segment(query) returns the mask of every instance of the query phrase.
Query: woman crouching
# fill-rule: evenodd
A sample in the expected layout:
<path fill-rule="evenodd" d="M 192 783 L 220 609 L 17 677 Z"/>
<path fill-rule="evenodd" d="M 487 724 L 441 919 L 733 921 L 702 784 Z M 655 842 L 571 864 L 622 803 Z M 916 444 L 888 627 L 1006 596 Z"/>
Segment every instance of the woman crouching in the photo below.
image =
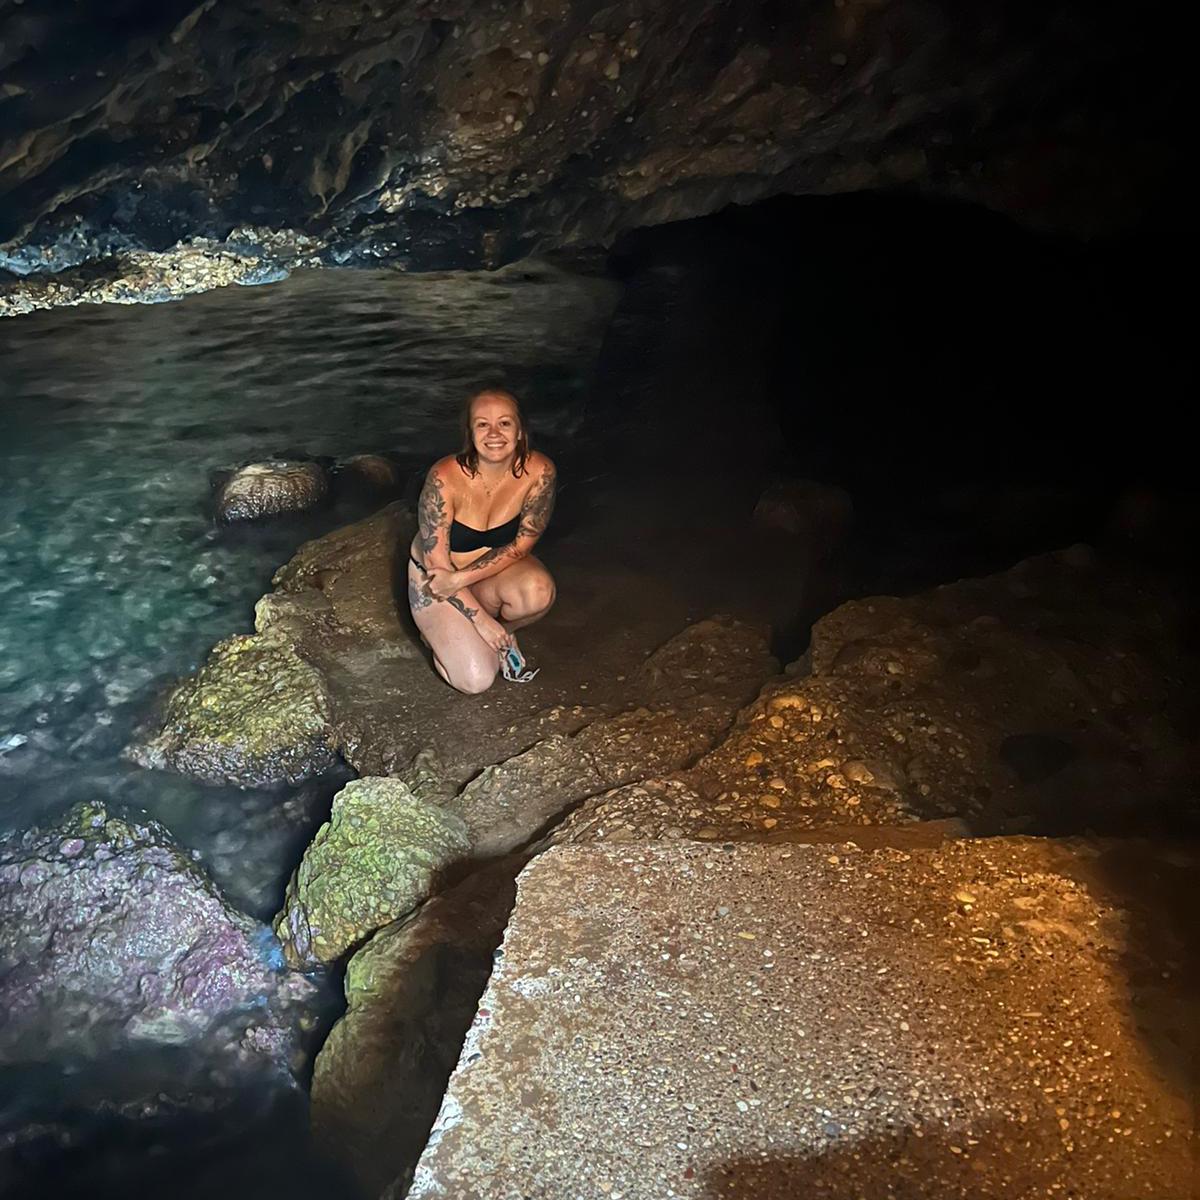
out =
<path fill-rule="evenodd" d="M 412 614 L 421 635 L 432 651 L 435 669 L 450 684 L 463 693 L 481 693 L 492 685 L 505 653 L 516 648 L 513 632 L 541 618 L 554 603 L 555 585 L 548 571 L 531 552 L 547 526 L 555 503 L 555 466 L 545 455 L 531 450 L 516 398 L 502 390 L 486 390 L 471 398 L 465 410 L 463 450 L 436 462 L 429 471 L 418 504 L 418 530 L 410 550 L 408 593 Z"/>

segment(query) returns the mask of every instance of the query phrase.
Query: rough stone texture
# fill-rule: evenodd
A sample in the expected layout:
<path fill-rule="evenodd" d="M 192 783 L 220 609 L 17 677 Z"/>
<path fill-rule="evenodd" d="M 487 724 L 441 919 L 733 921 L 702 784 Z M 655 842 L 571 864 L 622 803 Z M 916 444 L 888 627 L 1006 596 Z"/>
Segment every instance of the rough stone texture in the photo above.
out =
<path fill-rule="evenodd" d="M 411 535 L 412 519 L 400 504 L 389 505 L 373 516 L 308 543 L 274 577 L 275 589 L 256 604 L 254 636 L 236 636 L 217 645 L 199 672 L 179 685 L 167 699 L 161 726 L 142 735 L 126 751 L 127 756 L 145 767 L 173 769 L 208 781 L 255 787 L 297 781 L 331 767 L 346 744 L 355 745 L 362 735 L 354 720 L 343 722 L 345 687 L 337 688 L 331 678 L 352 675 L 359 663 L 371 670 L 418 656 L 407 628 L 402 624 L 394 591 L 395 549 Z"/>
<path fill-rule="evenodd" d="M 1170 719 L 1186 688 L 1177 674 L 1179 639 L 1170 605 L 1147 583 L 1098 566 L 1088 553 L 1079 548 L 1026 561 L 1000 575 L 957 583 L 909 598 L 879 597 L 844 604 L 816 624 L 807 661 L 792 668 L 789 678 L 770 681 L 724 742 L 678 778 L 619 790 L 585 803 L 554 835 L 555 840 L 776 837 L 825 825 L 872 825 L 957 816 L 986 831 L 1032 819 L 1041 828 L 1118 828 L 1188 800 L 1192 773 L 1186 742 Z"/>
<path fill-rule="evenodd" d="M 646 704 L 612 717 L 594 720 L 573 736 L 553 735 L 517 756 L 484 771 L 447 805 L 467 824 L 478 857 L 507 853 L 526 843 L 573 804 L 612 787 L 679 768 L 712 746 L 773 666 L 762 630 L 731 619 L 716 618 L 694 623 L 646 659 L 629 689 L 645 696 Z"/>
<path fill-rule="evenodd" d="M 77 806 L 55 823 L 0 840 L 0 916 L 5 932 L 0 973 L 0 1058 L 9 1063 L 66 1052 L 95 1057 L 135 1043 L 221 1042 L 216 1026 L 226 1025 L 225 1037 L 249 1055 L 264 1051 L 286 1066 L 293 1047 L 288 1009 L 309 997 L 313 988 L 301 977 L 285 972 L 281 950 L 267 928 L 230 907 L 204 872 L 158 822 L 114 815 L 97 804 Z"/>
<path fill-rule="evenodd" d="M 312 1082 L 312 1122 L 321 1148 L 356 1177 L 367 1196 L 376 1196 L 400 1177 L 406 1181 L 423 1147 L 488 977 L 515 895 L 515 878 L 522 862 L 506 860 L 479 871 L 454 888 L 431 900 L 408 920 L 382 928 L 348 963 L 345 984 L 347 1013 L 332 1029 L 317 1059 Z"/>
<path fill-rule="evenodd" d="M 830 557 L 847 539 L 853 523 L 854 508 L 851 497 L 844 489 L 804 480 L 776 480 L 764 490 L 754 510 L 753 520 L 764 528 L 790 535 L 805 542 L 811 560 L 818 562 Z"/>
<path fill-rule="evenodd" d="M 1175 981 L 1184 951 L 1149 920 L 1145 909 L 1107 882 L 1108 855 L 1075 843 L 998 838 L 952 842 L 933 850 L 863 852 L 855 847 L 653 845 L 556 847 L 525 869 L 503 947 L 417 1172 L 409 1200 L 442 1196 L 465 1200 L 603 1195 L 628 1200 L 696 1196 L 1000 1200 L 1069 1194 L 1097 1200 L 1173 1200 L 1189 1193 L 1195 1117 L 1186 1069 L 1196 1050 L 1194 1028 Z M 1138 1026 L 1156 1005 L 1167 1023 Z M 1150 853 L 1141 869 L 1172 870 Z"/>
<path fill-rule="evenodd" d="M 328 475 L 319 464 L 311 462 L 269 461 L 247 465 L 238 469 L 220 489 L 216 504 L 218 517 L 227 522 L 251 520 L 287 512 L 302 511 L 315 506 L 328 494 Z"/>
<path fill-rule="evenodd" d="M 280 631 L 268 631 L 258 635 L 232 637 L 218 644 L 198 673 L 178 686 L 167 700 L 161 729 L 127 748 L 126 755 L 144 767 L 173 769 L 210 782 L 261 787 L 282 782 L 298 782 L 331 766 L 337 760 L 328 725 L 328 700 L 322 679 Z"/>
<path fill-rule="evenodd" d="M 544 247 L 602 243 L 631 226 L 696 215 L 777 192 L 833 192 L 907 184 L 936 194 L 974 197 L 1040 225 L 1089 232 L 1121 225 L 1151 202 L 1178 158 L 1168 126 L 1182 106 L 1182 71 L 1162 59 L 1166 14 L 1107 12 L 1069 0 L 1018 13 L 995 0 L 967 11 L 927 5 L 746 6 L 727 0 L 658 4 L 636 0 L 605 6 L 549 0 L 476 5 L 450 0 L 368 7 L 345 0 L 233 7 L 172 0 L 126 12 L 122 20 L 73 6 L 7 7 L 0 15 L 0 268 L 10 272 L 0 311 L 101 299 L 153 300 L 227 282 L 268 282 L 299 264 L 395 263 L 412 268 L 494 265 Z"/>
<path fill-rule="evenodd" d="M 283 908 L 273 924 L 289 961 L 298 967 L 332 963 L 374 931 L 406 915 L 430 893 L 440 872 L 470 851 L 466 829 L 456 816 L 416 798 L 402 781 L 370 777 L 350 782 L 334 798 L 330 821 L 320 828 L 288 885 Z"/>

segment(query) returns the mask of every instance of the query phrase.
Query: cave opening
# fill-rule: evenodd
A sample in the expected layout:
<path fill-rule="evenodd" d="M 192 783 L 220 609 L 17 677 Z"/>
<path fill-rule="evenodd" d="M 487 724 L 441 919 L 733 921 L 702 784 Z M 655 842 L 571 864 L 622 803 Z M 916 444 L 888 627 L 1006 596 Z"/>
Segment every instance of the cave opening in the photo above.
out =
<path fill-rule="evenodd" d="M 559 464 L 559 510 L 541 545 L 559 580 L 559 609 L 522 642 L 544 673 L 533 695 L 513 688 L 475 702 L 389 682 L 389 670 L 427 671 L 419 655 L 341 643 L 335 701 L 366 722 L 349 741 L 359 776 L 400 776 L 447 804 L 497 766 L 517 791 L 523 756 L 553 746 L 530 770 L 550 779 L 567 744 L 622 714 L 627 682 L 649 661 L 639 713 L 691 706 L 714 726 L 673 760 L 654 758 L 670 734 L 614 725 L 586 752 L 629 738 L 654 775 L 693 767 L 758 692 L 732 690 L 715 716 L 697 673 L 722 680 L 771 653 L 791 674 L 873 672 L 877 644 L 917 675 L 928 643 L 953 642 L 935 671 L 976 678 L 985 692 L 1005 671 L 954 625 L 958 610 L 906 610 L 889 636 L 869 622 L 823 667 L 813 624 L 854 599 L 908 597 L 1066 549 L 1073 571 L 1115 562 L 1168 602 L 1180 680 L 1192 670 L 1196 500 L 1177 417 L 1187 340 L 1172 300 L 1170 240 L 1146 234 L 1084 243 L 1035 232 L 981 207 L 879 192 L 839 197 L 781 197 L 628 233 L 609 249 L 556 253 L 489 272 L 300 271 L 268 288 L 219 290 L 154 308 L 88 307 L 31 314 L 0 325 L 6 384 L 4 591 L 0 776 L 14 797 L 5 817 L 17 834 L 84 801 L 143 811 L 170 831 L 241 911 L 268 921 L 350 769 L 282 787 L 278 778 L 226 787 L 140 767 L 119 757 L 173 679 L 196 671 L 214 641 L 246 630 L 249 610 L 301 544 L 367 518 L 389 497 L 412 509 L 431 458 L 455 449 L 457 404 L 474 388 L 501 384 L 522 398 L 537 445 Z M 62 1057 L 13 1070 L 9 1160 L 31 1194 L 348 1194 L 384 1179 L 350 1182 L 306 1143 L 307 1107 L 294 1094 L 221 1084 L 237 1072 L 162 1050 L 118 1067 L 70 1045 Z M 996 751 L 1015 788 L 1002 802 L 982 777 L 962 783 L 972 798 L 937 805 L 941 780 L 914 767 L 902 786 L 914 825 L 964 819 L 975 834 L 1160 835 L 1183 844 L 1195 831 L 1193 810 L 1180 800 L 1178 742 L 1196 734 L 1177 679 L 1158 696 L 1099 696 L 1091 715 L 1073 708 L 1099 686 L 1055 642 L 1053 676 L 1071 712 L 1059 725 L 1008 731 Z M 491 962 L 491 944 L 431 949 L 411 970 L 452 1014 L 404 1066 L 427 1090 L 388 1131 L 405 1148 L 383 1159 L 396 1178 L 413 1167 Z M 317 463 L 333 482 L 312 510 L 250 525 L 216 523 L 213 506 L 233 467 L 276 458 Z M 1037 571 L 1007 579 L 1015 611 L 977 616 L 980 630 L 1005 621 L 1104 652 L 1105 625 L 1036 602 L 1054 589 Z M 716 612 L 773 631 L 760 651 L 723 643 L 678 667 L 651 650 Z M 491 866 L 549 836 L 563 811 L 533 812 L 516 837 L 475 855 Z M 750 821 L 772 835 L 792 776 L 763 777 Z M 1163 775 L 1138 796 L 1098 797 L 1103 780 L 1126 782 L 1158 756 Z M 626 767 L 570 792 L 564 812 L 640 775 Z M 915 717 L 907 737 L 960 736 L 949 712 Z M 852 776 L 829 772 L 833 792 L 852 794 L 873 769 L 854 759 Z M 391 473 L 382 484 L 348 465 L 356 454 L 377 455 Z M 666 838 L 714 839 L 699 819 L 666 823 Z M 720 768 L 695 793 L 730 810 Z M 803 1164 L 779 1167 L 781 1187 L 809 1177 Z M 843 807 L 830 827 L 871 826 Z M 787 705 L 766 718 L 790 733 Z"/>

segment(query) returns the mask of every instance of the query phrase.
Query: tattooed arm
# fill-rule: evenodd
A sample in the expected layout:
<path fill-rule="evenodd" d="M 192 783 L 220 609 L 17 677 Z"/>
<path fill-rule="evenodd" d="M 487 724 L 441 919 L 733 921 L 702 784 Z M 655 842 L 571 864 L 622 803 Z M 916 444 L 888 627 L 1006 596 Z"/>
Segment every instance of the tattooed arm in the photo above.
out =
<path fill-rule="evenodd" d="M 418 503 L 418 527 L 416 542 L 421 552 L 421 558 L 427 571 L 453 571 L 449 549 L 449 532 L 453 514 L 453 500 L 449 493 L 439 464 L 435 464 L 428 473 Z M 463 587 L 447 598 L 435 596 L 428 585 L 418 588 L 409 582 L 409 601 L 414 613 L 433 604 L 446 604 L 456 609 L 473 624 L 486 642 L 498 651 L 508 644 L 509 635 L 502 625 L 484 611 L 468 587 Z"/>
<path fill-rule="evenodd" d="M 554 508 L 556 489 L 556 471 L 553 463 L 547 458 L 542 457 L 540 470 L 522 506 L 517 535 L 511 543 L 490 549 L 455 574 L 465 582 L 475 582 L 488 578 L 530 554 L 547 527 Z"/>

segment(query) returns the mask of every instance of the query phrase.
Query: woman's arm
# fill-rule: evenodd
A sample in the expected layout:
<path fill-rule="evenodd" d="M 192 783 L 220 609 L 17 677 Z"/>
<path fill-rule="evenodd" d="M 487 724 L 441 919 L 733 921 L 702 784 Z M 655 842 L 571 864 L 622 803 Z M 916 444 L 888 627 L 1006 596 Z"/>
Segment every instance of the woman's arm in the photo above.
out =
<path fill-rule="evenodd" d="M 556 470 L 550 459 L 543 459 L 542 469 L 526 497 L 521 512 L 517 535 L 511 543 L 490 549 L 460 570 L 453 571 L 451 576 L 443 578 L 436 587 L 438 592 L 461 595 L 466 585 L 488 578 L 530 554 L 547 527 L 554 508 L 556 489 Z"/>
<path fill-rule="evenodd" d="M 418 503 L 418 540 L 421 547 L 428 579 L 433 581 L 435 573 L 453 572 L 449 549 L 449 532 L 453 514 L 453 503 L 437 463 L 428 472 Z M 435 595 L 428 583 L 420 590 L 410 588 L 410 603 L 415 611 L 435 603 L 445 603 L 455 608 L 472 623 L 486 642 L 499 652 L 508 645 L 510 636 L 503 626 L 485 611 L 467 587 L 461 587 L 449 597 Z"/>

